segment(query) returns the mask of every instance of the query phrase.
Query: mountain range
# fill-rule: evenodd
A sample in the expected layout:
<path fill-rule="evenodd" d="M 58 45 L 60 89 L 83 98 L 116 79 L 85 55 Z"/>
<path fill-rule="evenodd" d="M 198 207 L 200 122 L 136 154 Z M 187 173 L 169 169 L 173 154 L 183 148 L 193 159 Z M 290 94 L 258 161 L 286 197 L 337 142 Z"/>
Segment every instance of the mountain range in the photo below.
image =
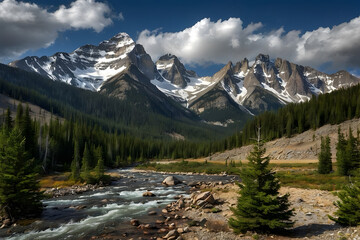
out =
<path fill-rule="evenodd" d="M 136 44 L 127 33 L 120 33 L 110 39 L 102 42 L 98 46 L 92 45 L 85 45 L 70 53 L 58 52 L 51 56 L 35 57 L 29 57 L 9 63 L 10 66 L 37 73 L 56 81 L 60 81 L 77 87 L 122 99 L 130 100 L 134 103 L 159 108 L 164 112 L 171 112 L 171 114 L 180 114 L 177 107 L 172 102 L 174 100 L 190 110 L 182 109 L 185 115 L 195 113 L 208 123 L 226 126 L 228 124 L 244 121 L 252 116 L 268 110 L 275 110 L 287 104 L 307 101 L 313 96 L 358 84 L 360 79 L 343 70 L 333 74 L 327 74 L 310 67 L 298 65 L 281 58 L 272 59 L 267 55 L 259 54 L 252 65 L 246 58 L 236 63 L 229 62 L 225 66 L 212 76 L 200 77 L 193 71 L 187 69 L 176 56 L 169 54 L 162 56 L 154 63 L 141 44 Z"/>

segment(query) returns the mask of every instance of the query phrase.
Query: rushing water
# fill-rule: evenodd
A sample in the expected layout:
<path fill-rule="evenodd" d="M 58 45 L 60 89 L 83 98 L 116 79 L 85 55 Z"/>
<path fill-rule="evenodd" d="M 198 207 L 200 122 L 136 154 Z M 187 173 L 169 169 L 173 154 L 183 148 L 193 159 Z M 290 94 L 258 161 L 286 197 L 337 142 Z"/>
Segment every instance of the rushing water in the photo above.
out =
<path fill-rule="evenodd" d="M 120 233 L 130 227 L 129 220 L 133 218 L 143 219 L 149 217 L 147 213 L 152 210 L 156 211 L 173 201 L 175 196 L 181 195 L 185 196 L 190 193 L 187 183 L 194 181 L 218 181 L 227 182 L 232 178 L 228 176 L 184 175 L 173 175 L 185 183 L 170 187 L 165 186 L 161 184 L 164 178 L 170 174 L 165 175 L 157 173 L 140 173 L 124 170 L 117 170 L 124 176 L 110 186 L 97 190 L 76 195 L 72 195 L 50 199 L 43 201 L 45 207 L 41 219 L 27 226 L 19 226 L 13 229 L 15 232 L 10 234 L 4 229 L 0 230 L 0 238 L 15 239 L 87 239 L 94 235 L 99 236 L 109 230 L 109 225 L 112 230 L 116 229 Z M 142 193 L 149 190 L 157 196 L 155 197 L 143 197 Z"/>

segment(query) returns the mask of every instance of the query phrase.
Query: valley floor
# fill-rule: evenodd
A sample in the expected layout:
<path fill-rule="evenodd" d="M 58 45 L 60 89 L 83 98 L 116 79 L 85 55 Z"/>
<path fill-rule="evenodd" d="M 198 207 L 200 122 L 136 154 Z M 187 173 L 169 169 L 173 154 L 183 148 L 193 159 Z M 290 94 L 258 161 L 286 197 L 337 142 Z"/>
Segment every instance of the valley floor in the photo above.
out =
<path fill-rule="evenodd" d="M 329 220 L 328 215 L 332 215 L 336 209 L 332 203 L 338 199 L 332 192 L 313 189 L 304 189 L 283 187 L 279 190 L 281 194 L 289 193 L 291 203 L 295 213 L 294 217 L 292 218 L 295 222 L 294 228 L 290 230 L 285 236 L 273 235 L 259 235 L 248 233 L 244 235 L 235 235 L 227 226 L 227 221 L 233 215 L 229 207 L 234 207 L 237 201 L 237 196 L 238 186 L 234 184 L 228 184 L 224 185 L 218 185 L 211 187 L 204 185 L 200 186 L 199 191 L 203 191 L 210 190 L 215 198 L 220 204 L 215 207 L 222 210 L 218 213 L 213 213 L 208 209 L 202 209 L 200 210 L 192 208 L 184 212 L 184 216 L 194 220 L 199 221 L 206 219 L 206 223 L 204 227 L 190 227 L 191 231 L 182 235 L 183 239 L 217 239 L 221 240 L 232 239 L 329 239 L 360 239 L 360 227 L 345 228 L 340 226 Z"/>

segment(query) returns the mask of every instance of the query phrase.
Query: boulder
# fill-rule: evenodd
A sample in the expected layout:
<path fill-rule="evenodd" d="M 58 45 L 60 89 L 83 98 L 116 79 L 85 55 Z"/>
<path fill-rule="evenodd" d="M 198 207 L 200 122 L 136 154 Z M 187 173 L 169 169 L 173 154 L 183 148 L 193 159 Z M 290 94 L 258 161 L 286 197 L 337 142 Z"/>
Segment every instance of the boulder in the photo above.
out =
<path fill-rule="evenodd" d="M 203 200 L 204 200 L 204 202 L 211 204 L 215 204 L 215 200 L 212 194 L 210 194 L 212 193 L 208 191 L 206 192 L 200 193 L 199 195 L 195 196 L 194 201 L 193 199 L 193 204 L 196 204 L 198 201 Z"/>
<path fill-rule="evenodd" d="M 149 191 L 147 191 L 143 193 L 143 197 L 154 197 L 157 196 L 153 193 Z"/>
<path fill-rule="evenodd" d="M 169 176 L 167 177 L 163 180 L 162 184 L 169 186 L 173 186 L 178 184 L 182 182 L 175 177 L 173 176 Z"/>

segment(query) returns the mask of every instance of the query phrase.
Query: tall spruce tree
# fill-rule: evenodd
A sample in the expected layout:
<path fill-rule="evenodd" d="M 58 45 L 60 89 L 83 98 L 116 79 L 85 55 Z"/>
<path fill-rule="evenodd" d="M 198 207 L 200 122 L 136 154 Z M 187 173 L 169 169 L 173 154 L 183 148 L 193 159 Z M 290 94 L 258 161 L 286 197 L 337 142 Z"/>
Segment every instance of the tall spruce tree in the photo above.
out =
<path fill-rule="evenodd" d="M 104 173 L 104 161 L 102 151 L 102 149 L 100 145 L 96 150 L 97 163 L 96 167 L 95 171 L 96 169 L 96 178 L 99 180 L 103 177 Z"/>
<path fill-rule="evenodd" d="M 249 162 L 247 167 L 243 167 L 240 174 L 241 182 L 237 183 L 240 188 L 237 206 L 231 209 L 235 216 L 229 220 L 230 227 L 233 228 L 235 233 L 245 233 L 246 231 L 267 232 L 281 231 L 294 225 L 290 219 L 293 214 L 293 210 L 288 208 L 291 206 L 288 200 L 289 195 L 287 194 L 279 196 L 280 183 L 275 174 L 269 167 L 269 157 L 263 157 L 265 150 L 260 140 L 260 128 L 258 131 L 258 142 L 254 146 L 253 150 L 248 157 Z"/>
<path fill-rule="evenodd" d="M 318 156 L 319 163 L 318 164 L 318 172 L 321 174 L 329 174 L 332 170 L 332 156 L 330 146 L 330 139 L 328 136 L 325 138 L 321 137 L 321 148 L 320 152 Z"/>
<path fill-rule="evenodd" d="M 343 176 L 348 174 L 349 164 L 349 162 L 347 158 L 346 157 L 346 148 L 347 142 L 345 138 L 343 132 L 342 134 L 341 129 L 339 126 L 338 131 L 338 140 L 336 148 L 337 151 L 336 156 L 337 167 L 337 171 L 339 175 Z"/>
<path fill-rule="evenodd" d="M 81 160 L 80 153 L 79 145 L 78 141 L 75 141 L 74 146 L 74 152 L 73 159 L 71 163 L 71 178 L 76 181 L 79 180 L 80 176 L 80 158 Z"/>
<path fill-rule="evenodd" d="M 344 187 L 344 189 L 337 194 L 340 200 L 334 203 L 339 209 L 335 212 L 335 216 L 329 216 L 330 219 L 342 225 L 347 226 L 355 226 L 360 225 L 360 182 L 356 182 Z"/>
<path fill-rule="evenodd" d="M 10 108 L 8 107 L 5 113 L 5 118 L 3 127 L 6 132 L 10 132 L 11 128 L 12 130 L 13 124 L 13 120 L 12 120 Z"/>
<path fill-rule="evenodd" d="M 13 221 L 20 218 L 38 216 L 42 210 L 42 202 L 41 204 L 42 194 L 39 190 L 39 185 L 37 181 L 37 174 L 34 172 L 32 162 L 34 161 L 25 149 L 25 139 L 22 135 L 22 132 L 16 127 L 9 132 L 2 131 L 0 134 L 0 206 L 3 212 L 2 213 L 5 217 L 13 219 Z"/>
<path fill-rule="evenodd" d="M 91 154 L 87 143 L 85 143 L 85 146 L 83 154 L 81 170 L 81 177 L 84 181 L 88 182 L 90 179 L 90 166 Z"/>

